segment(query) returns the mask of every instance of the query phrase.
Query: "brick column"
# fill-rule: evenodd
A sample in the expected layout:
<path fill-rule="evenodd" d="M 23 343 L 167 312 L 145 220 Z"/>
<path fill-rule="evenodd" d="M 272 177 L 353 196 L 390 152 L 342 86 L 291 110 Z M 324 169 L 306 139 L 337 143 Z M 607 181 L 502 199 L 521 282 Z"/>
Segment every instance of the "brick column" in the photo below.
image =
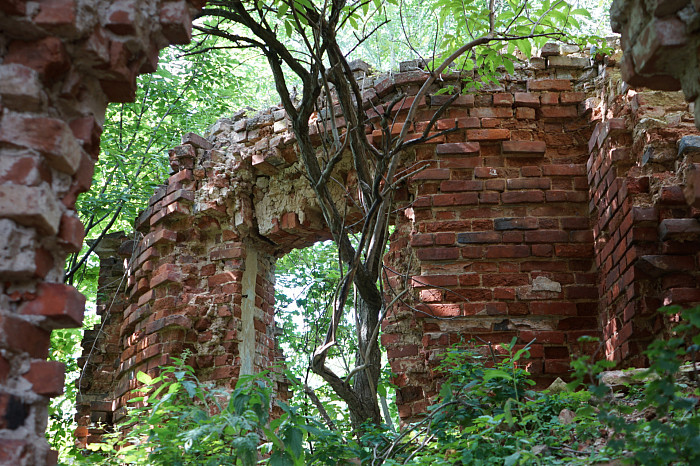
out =
<path fill-rule="evenodd" d="M 156 70 L 158 51 L 169 43 L 186 43 L 190 37 L 192 16 L 203 2 L 148 0 L 136 2 L 127 0 L 80 2 L 74 0 L 0 1 L 0 182 L 0 464 L 17 465 L 55 464 L 55 452 L 50 452 L 44 435 L 49 397 L 61 393 L 63 368 L 59 364 L 46 362 L 50 333 L 55 328 L 80 327 L 85 299 L 72 287 L 62 284 L 64 261 L 68 253 L 80 250 L 83 238 L 83 227 L 75 212 L 76 197 L 90 187 L 107 102 L 126 102 L 134 98 L 136 75 Z"/>

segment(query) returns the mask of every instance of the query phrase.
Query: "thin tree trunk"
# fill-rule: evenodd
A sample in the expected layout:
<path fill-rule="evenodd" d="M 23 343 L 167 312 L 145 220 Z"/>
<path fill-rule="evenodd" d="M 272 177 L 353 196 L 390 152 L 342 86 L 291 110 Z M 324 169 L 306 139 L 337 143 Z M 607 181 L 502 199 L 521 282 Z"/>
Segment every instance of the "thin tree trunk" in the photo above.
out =
<path fill-rule="evenodd" d="M 356 364 L 366 366 L 355 375 L 353 389 L 360 400 L 360 407 L 354 409 L 350 405 L 351 417 L 353 426 L 356 430 L 365 422 L 369 420 L 372 424 L 377 425 L 381 424 L 381 416 L 376 391 L 380 375 L 381 353 L 377 344 L 372 343 L 372 335 L 378 320 L 380 309 L 374 309 L 359 297 L 356 304 L 357 310 L 359 344 Z M 369 344 L 371 347 L 368 360 L 363 360 Z"/>

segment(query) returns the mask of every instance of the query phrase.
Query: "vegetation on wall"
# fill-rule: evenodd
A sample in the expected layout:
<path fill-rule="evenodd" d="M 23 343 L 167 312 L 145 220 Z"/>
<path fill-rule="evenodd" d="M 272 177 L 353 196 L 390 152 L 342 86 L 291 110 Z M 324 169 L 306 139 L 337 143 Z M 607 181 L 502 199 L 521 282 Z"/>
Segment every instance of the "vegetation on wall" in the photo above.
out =
<path fill-rule="evenodd" d="M 167 150 L 177 144 L 181 131 L 202 132 L 218 118 L 247 106 L 271 105 L 279 97 L 292 120 L 303 160 L 335 241 L 291 254 L 278 263 L 278 280 L 288 291 L 277 295 L 294 397 L 278 419 L 269 419 L 271 396 L 265 374 L 242 378 L 232 393 L 200 382 L 184 356 L 154 380 L 141 373 L 143 400 L 126 416 L 125 432 L 92 447 L 92 453 L 76 452 L 71 443 L 71 409 L 76 393 L 70 382 L 76 376 L 80 331 L 56 330 L 52 337 L 52 358 L 69 362 L 66 395 L 52 401 L 48 437 L 65 463 L 130 464 L 522 464 L 587 464 L 619 456 L 640 464 L 696 464 L 698 456 L 690 446 L 700 441 L 697 389 L 676 382 L 681 363 L 697 354 L 700 308 L 685 311 L 675 339 L 653 345 L 648 352 L 652 363 L 645 390 L 631 388 L 623 398 L 612 394 L 607 386 L 595 383 L 582 391 L 534 392 L 528 373 L 517 364 L 529 351 L 504 344 L 500 358 L 465 342 L 446 354 L 441 366 L 447 380 L 423 421 L 399 429 L 377 330 L 390 305 L 382 288 L 382 259 L 388 237 L 394 187 L 382 182 L 394 178 L 401 151 L 429 138 L 430 126 L 419 140 L 406 141 L 406 130 L 393 138 L 389 122 L 384 125 L 386 145 L 375 147 L 363 137 L 364 113 L 358 106 L 358 85 L 348 67 L 349 59 L 360 57 L 380 66 L 414 55 L 429 65 L 431 84 L 448 65 L 477 70 L 472 86 L 484 86 L 512 68 L 518 54 L 526 56 L 552 38 L 574 41 L 572 34 L 592 25 L 589 12 L 560 1 L 497 1 L 469 3 L 435 0 L 430 14 L 417 2 L 276 0 L 268 3 L 212 1 L 197 28 L 201 34 L 192 48 L 165 50 L 158 73 L 141 78 L 136 104 L 111 105 L 106 116 L 100 159 L 92 191 L 80 198 L 79 211 L 91 241 L 117 230 L 130 231 L 133 219 L 168 173 Z M 346 230 L 339 212 L 343 211 L 327 193 L 328 174 L 349 146 L 363 189 L 360 230 Z M 331 138 L 322 142 L 326 157 L 319 161 L 308 137 L 308 121 L 320 96 L 328 104 L 333 86 L 350 127 L 343 133 L 328 127 Z M 97 266 L 89 242 L 67 262 L 66 279 L 93 300 L 98 293 Z M 579 383 L 595 381 L 604 364 L 579 359 L 576 366 Z M 297 86 L 301 101 L 292 99 Z M 313 371 L 328 383 L 310 377 Z"/>
<path fill-rule="evenodd" d="M 700 344 L 700 306 L 692 309 L 668 308 L 661 312 L 683 316 L 670 341 L 656 341 L 646 353 L 651 362 L 649 370 L 624 378 L 624 395 L 601 382 L 600 373 L 609 363 L 577 359 L 574 383 L 545 391 L 533 391 L 529 374 L 518 363 L 529 356 L 529 345 L 516 350 L 515 341 L 500 347 L 501 356 L 496 356 L 491 348 L 477 347 L 465 341 L 445 353 L 439 368 L 445 375 L 445 383 L 423 419 L 396 431 L 383 426 L 366 427 L 359 436 L 327 425 L 320 417 L 304 414 L 302 405 L 279 403 L 283 414 L 271 420 L 269 416 L 271 395 L 266 373 L 241 378 L 232 393 L 198 381 L 193 369 L 179 359 L 155 380 L 140 372 L 142 405 L 131 409 L 120 430 L 103 443 L 90 445 L 91 454 L 80 458 L 84 464 L 195 465 L 327 465 L 350 464 L 395 465 L 402 464 L 449 465 L 595 464 L 615 459 L 639 465 L 696 464 L 700 459 L 696 446 L 700 430 L 697 373 L 686 371 L 695 381 L 693 387 L 677 381 L 686 360 L 696 358 Z M 573 391 L 584 379 L 593 381 L 585 390 Z"/>
<path fill-rule="evenodd" d="M 451 65 L 467 71 L 475 70 L 475 76 L 466 80 L 466 88 L 478 88 L 498 81 L 499 68 L 513 74 L 517 51 L 529 58 L 533 47 L 552 39 L 589 43 L 591 36 L 574 37 L 570 32 L 580 29 L 578 17 L 590 16 L 587 10 L 574 8 L 563 0 L 538 2 L 493 0 L 470 3 L 452 0 L 436 0 L 431 6 L 438 12 L 431 55 L 422 58 L 428 69 L 426 79 L 417 93 L 399 130 L 394 132 L 394 117 L 401 105 L 409 103 L 400 93 L 386 107 L 378 108 L 382 137 L 375 142 L 366 137 L 365 126 L 371 122 L 363 107 L 362 89 L 349 63 L 348 52 L 371 38 L 388 20 L 387 9 L 393 6 L 403 15 L 403 6 L 394 0 L 358 1 L 333 0 L 324 2 L 278 0 L 264 3 L 218 0 L 208 4 L 201 12 L 202 23 L 194 27 L 201 32 L 224 39 L 231 47 L 259 50 L 267 60 L 283 107 L 290 119 L 301 163 L 337 249 L 340 275 L 331 306 L 327 310 L 326 338 L 312 350 L 310 369 L 327 383 L 348 408 L 353 427 L 360 430 L 368 419 L 376 426 L 382 423 L 378 394 L 381 372 L 381 349 L 378 340 L 380 325 L 392 306 L 400 304 L 403 295 L 384 288 L 383 258 L 394 213 L 394 193 L 401 181 L 414 173 L 411 168 L 399 166 L 402 154 L 411 147 L 451 132 L 436 130 L 435 123 L 444 111 L 458 96 L 456 92 L 435 114 L 421 135 L 412 139 L 407 138 L 422 98 L 432 92 L 442 73 Z M 346 199 L 339 202 L 331 195 L 332 171 L 348 153 L 351 157 L 359 191 L 351 206 Z M 353 314 L 355 359 L 349 370 L 340 370 L 329 363 L 330 351 L 339 344 L 339 324 L 348 318 L 351 308 Z M 319 157 L 312 141 L 310 120 L 313 115 L 322 115 L 316 123 L 323 127 Z M 360 218 L 351 227 L 345 223 L 347 210 L 354 210 Z M 338 128 L 336 121 L 336 105 L 347 128 Z M 347 45 L 341 40 L 350 31 L 356 44 Z"/>

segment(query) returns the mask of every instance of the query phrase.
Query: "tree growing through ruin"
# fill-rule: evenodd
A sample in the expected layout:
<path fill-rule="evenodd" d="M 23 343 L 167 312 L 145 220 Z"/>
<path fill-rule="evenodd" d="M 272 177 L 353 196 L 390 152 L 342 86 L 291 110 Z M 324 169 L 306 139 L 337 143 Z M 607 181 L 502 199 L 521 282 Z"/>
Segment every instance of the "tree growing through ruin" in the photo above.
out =
<path fill-rule="evenodd" d="M 451 65 L 468 70 L 476 69 L 473 85 L 495 82 L 498 72 L 513 72 L 516 49 L 528 57 L 533 43 L 540 46 L 548 39 L 573 41 L 567 30 L 579 27 L 576 17 L 588 13 L 584 10 L 574 10 L 566 1 L 491 0 L 468 3 L 457 0 L 434 0 L 431 5 L 444 32 L 443 40 L 436 36 L 443 59 L 426 58 L 425 80 L 408 111 L 404 123 L 394 123 L 398 110 L 408 104 L 405 96 L 399 93 L 385 106 L 368 97 L 377 115 L 370 119 L 362 105 L 368 100 L 354 75 L 348 57 L 351 51 L 385 24 L 385 3 L 381 0 L 272 0 L 264 1 L 214 0 L 200 13 L 204 20 L 194 27 L 204 34 L 224 38 L 234 47 L 257 49 L 265 56 L 274 76 L 276 89 L 291 123 L 306 176 L 316 195 L 321 211 L 339 251 L 339 258 L 344 267 L 335 297 L 325 339 L 313 354 L 311 369 L 328 383 L 349 408 L 353 427 L 357 429 L 367 420 L 376 425 L 382 421 L 377 396 L 381 359 L 378 339 L 381 322 L 391 308 L 404 298 L 383 288 L 383 260 L 392 221 L 395 191 L 401 182 L 415 173 L 415 168 L 401 166 L 402 155 L 413 146 L 443 135 L 452 130 L 436 131 L 436 121 L 458 94 L 446 98 L 423 131 L 416 135 L 413 126 L 420 100 L 433 90 L 440 77 Z M 356 366 L 346 375 L 336 374 L 327 364 L 328 351 L 336 342 L 336 333 L 353 287 L 356 294 L 357 355 Z M 360 220 L 349 225 L 346 205 L 338 202 L 331 194 L 332 172 L 346 154 L 350 154 L 357 179 L 356 191 L 354 209 L 362 215 Z M 378 122 L 382 132 L 381 144 L 367 139 L 365 127 Z M 341 31 L 352 30 L 356 45 L 344 50 L 340 44 Z M 320 148 L 311 141 L 313 124 L 321 125 L 322 142 Z M 300 82 L 298 97 L 294 86 L 291 77 Z M 339 116 L 345 120 L 345 129 L 337 124 Z"/>

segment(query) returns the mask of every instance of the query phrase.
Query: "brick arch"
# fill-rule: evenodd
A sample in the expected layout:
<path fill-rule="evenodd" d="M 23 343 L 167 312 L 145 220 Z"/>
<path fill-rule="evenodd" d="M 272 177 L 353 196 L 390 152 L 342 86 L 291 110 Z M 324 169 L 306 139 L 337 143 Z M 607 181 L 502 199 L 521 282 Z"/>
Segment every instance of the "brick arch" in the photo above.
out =
<path fill-rule="evenodd" d="M 587 144 L 591 132 L 590 115 L 583 104 L 587 93 L 574 89 L 573 81 L 583 74 L 587 59 L 560 57 L 566 71 L 535 61 L 533 66 L 520 68 L 516 76 L 491 90 L 461 96 L 437 123 L 439 129 L 455 129 L 405 153 L 406 181 L 397 195 L 396 225 L 386 262 L 390 284 L 399 291 L 407 282 L 411 289 L 405 304 L 391 311 L 382 337 L 400 388 L 398 401 L 402 418 L 420 415 L 438 387 L 433 370 L 442 352 L 461 338 L 477 336 L 498 344 L 517 337 L 522 345 L 537 337 L 528 366 L 543 384 L 567 372 L 569 356 L 579 335 L 599 335 L 596 282 L 586 176 Z M 253 115 L 219 119 L 206 138 L 185 134 L 182 144 L 169 152 L 173 173 L 165 186 L 157 190 L 135 226 L 144 237 L 124 249 L 132 252 L 127 302 L 119 327 L 120 358 L 111 395 L 115 417 L 130 398 L 136 370 L 156 372 L 169 355 L 190 348 L 194 353 L 192 361 L 201 378 L 232 387 L 240 373 L 269 369 L 279 355 L 274 338 L 274 257 L 330 237 L 298 159 L 285 111 L 275 107 Z M 409 96 L 396 107 L 397 132 L 426 74 L 412 70 L 392 76 L 365 75 L 361 66 L 356 72 L 366 91 L 364 105 L 372 125 L 367 128 L 368 138 L 378 145 L 384 136 L 378 125 L 377 111 L 400 92 Z M 338 164 L 334 176 L 349 189 L 333 188 L 338 203 L 352 204 L 354 173 L 349 159 Z M 434 95 L 419 102 L 419 118 L 408 138 L 418 137 L 446 97 Z M 312 138 L 320 144 L 323 125 L 313 125 Z M 451 75 L 445 81 L 459 89 L 460 75 Z M 284 379 L 276 378 L 282 396 L 286 396 Z M 350 208 L 348 224 L 357 216 Z M 322 109 L 317 121 L 322 124 L 325 113 Z"/>
<path fill-rule="evenodd" d="M 61 283 L 66 254 L 80 250 L 84 236 L 83 227 L 74 210 L 77 195 L 89 189 L 98 152 L 105 110 L 108 102 L 125 102 L 135 99 L 136 75 L 156 71 L 159 50 L 171 43 L 186 43 L 190 39 L 191 19 L 204 2 L 180 0 L 108 1 L 45 0 L 36 2 L 9 0 L 0 3 L 0 200 L 0 464 L 23 465 L 56 464 L 56 452 L 50 450 L 44 436 L 49 398 L 63 392 L 64 369 L 61 363 L 46 361 L 51 329 L 81 326 L 85 300 L 75 289 Z"/>

